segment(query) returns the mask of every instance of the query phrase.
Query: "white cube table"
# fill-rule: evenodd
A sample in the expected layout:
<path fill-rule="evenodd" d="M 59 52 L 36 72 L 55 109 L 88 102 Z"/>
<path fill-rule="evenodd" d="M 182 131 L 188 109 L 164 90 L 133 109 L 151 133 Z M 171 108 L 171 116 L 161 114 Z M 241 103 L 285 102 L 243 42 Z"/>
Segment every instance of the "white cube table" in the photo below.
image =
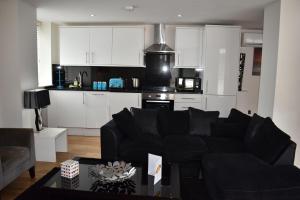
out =
<path fill-rule="evenodd" d="M 63 128 L 45 128 L 39 132 L 34 133 L 35 147 L 36 160 L 39 161 L 52 162 L 56 162 L 56 152 L 68 152 L 67 133 L 67 129 Z"/>

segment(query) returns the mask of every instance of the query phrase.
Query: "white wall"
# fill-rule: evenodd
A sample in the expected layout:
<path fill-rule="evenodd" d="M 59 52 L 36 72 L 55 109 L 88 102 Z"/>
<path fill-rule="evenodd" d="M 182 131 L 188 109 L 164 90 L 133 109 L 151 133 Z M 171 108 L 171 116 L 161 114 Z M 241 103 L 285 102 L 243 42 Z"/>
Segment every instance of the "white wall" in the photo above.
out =
<path fill-rule="evenodd" d="M 36 21 L 36 9 L 32 6 L 23 0 L 0 0 L 0 25 L 1 29 L 0 40 L 0 66 L 1 70 L 0 77 L 0 92 L 1 96 L 0 109 L 0 127 L 33 127 L 34 115 L 33 111 L 23 109 L 23 94 L 24 90 L 37 87 L 37 83 L 36 32 L 35 19 Z"/>
<path fill-rule="evenodd" d="M 276 72 L 277 64 L 278 44 L 279 32 L 280 10 L 280 1 L 277 1 L 270 4 L 265 8 L 264 13 L 264 21 L 263 42 L 262 63 L 261 70 L 261 74 L 259 95 L 258 110 L 258 114 L 259 114 L 265 117 L 267 116 L 272 117 L 273 112 L 274 98 L 275 92 Z"/>
<path fill-rule="evenodd" d="M 300 89 L 299 91 L 300 75 L 299 55 L 300 49 L 299 39 L 300 31 L 300 0 L 281 0 L 281 9 L 279 39 L 278 59 L 277 70 L 276 84 L 273 117 L 276 124 L 287 133 L 291 135 L 292 138 L 298 145 L 296 157 L 296 164 L 300 167 L 300 150 L 299 146 L 300 142 L 300 108 L 299 104 L 300 100 Z"/>

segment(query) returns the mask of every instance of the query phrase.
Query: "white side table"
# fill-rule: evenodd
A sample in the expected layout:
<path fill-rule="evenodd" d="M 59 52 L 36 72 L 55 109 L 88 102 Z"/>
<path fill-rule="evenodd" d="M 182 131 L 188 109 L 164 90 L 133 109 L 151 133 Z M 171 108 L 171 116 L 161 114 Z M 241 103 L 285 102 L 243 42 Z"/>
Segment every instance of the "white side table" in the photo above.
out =
<path fill-rule="evenodd" d="M 67 133 L 67 129 L 63 128 L 44 128 L 43 130 L 34 134 L 35 144 L 35 148 L 36 160 L 39 161 L 52 162 L 56 162 L 56 152 L 68 152 Z"/>

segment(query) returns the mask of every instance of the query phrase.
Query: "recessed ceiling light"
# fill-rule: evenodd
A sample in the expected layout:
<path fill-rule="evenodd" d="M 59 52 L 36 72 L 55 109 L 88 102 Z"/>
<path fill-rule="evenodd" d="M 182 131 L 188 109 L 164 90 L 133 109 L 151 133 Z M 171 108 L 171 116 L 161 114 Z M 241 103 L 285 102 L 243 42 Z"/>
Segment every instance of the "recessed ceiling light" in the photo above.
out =
<path fill-rule="evenodd" d="M 135 5 L 127 5 L 129 6 L 125 6 L 124 9 L 127 11 L 133 11 L 137 8 L 136 7 Z"/>
<path fill-rule="evenodd" d="M 95 15 L 94 14 L 90 14 L 90 17 L 94 17 Z"/>
<path fill-rule="evenodd" d="M 178 14 L 177 16 L 178 18 L 182 18 L 184 16 L 182 14 Z"/>

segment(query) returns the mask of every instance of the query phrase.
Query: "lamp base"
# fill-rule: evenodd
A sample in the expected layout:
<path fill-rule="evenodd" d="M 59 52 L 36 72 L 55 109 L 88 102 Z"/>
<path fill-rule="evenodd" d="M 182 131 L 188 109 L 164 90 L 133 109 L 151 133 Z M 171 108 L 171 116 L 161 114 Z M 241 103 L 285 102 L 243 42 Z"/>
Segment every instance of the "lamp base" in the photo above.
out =
<path fill-rule="evenodd" d="M 42 126 L 42 120 L 41 109 L 37 108 L 36 107 L 35 112 L 36 117 L 35 120 L 36 129 L 38 132 L 41 131 L 43 129 Z"/>

